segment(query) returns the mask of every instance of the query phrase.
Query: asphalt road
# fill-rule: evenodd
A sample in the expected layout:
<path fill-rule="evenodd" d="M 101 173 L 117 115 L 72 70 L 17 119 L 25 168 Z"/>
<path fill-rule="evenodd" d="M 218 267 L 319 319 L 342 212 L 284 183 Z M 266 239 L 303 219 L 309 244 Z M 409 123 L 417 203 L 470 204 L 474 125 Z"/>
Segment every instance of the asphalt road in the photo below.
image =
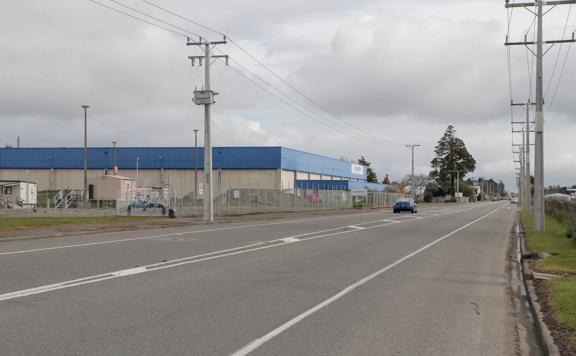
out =
<path fill-rule="evenodd" d="M 516 355 L 521 348 L 518 318 L 508 270 L 510 236 L 515 210 L 506 202 L 422 208 L 418 214 L 396 214 L 386 211 L 305 219 L 124 232 L 0 243 L 0 355 L 427 355 Z"/>

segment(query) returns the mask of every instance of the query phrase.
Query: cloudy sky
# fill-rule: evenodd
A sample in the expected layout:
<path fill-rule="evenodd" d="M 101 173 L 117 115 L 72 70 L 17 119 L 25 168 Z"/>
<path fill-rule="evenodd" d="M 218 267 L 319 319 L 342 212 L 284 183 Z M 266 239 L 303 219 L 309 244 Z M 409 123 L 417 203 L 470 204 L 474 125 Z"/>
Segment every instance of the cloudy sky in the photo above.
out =
<path fill-rule="evenodd" d="M 372 162 L 380 179 L 387 173 L 395 180 L 410 172 L 410 154 L 405 144 L 417 143 L 416 172 L 428 173 L 434 146 L 448 125 L 453 125 L 479 164 L 474 175 L 502 179 L 511 188 L 515 169 L 512 160 L 507 53 L 503 45 L 507 31 L 507 13 L 501 0 L 355 0 L 229 1 L 149 0 L 157 4 L 224 33 L 271 71 L 266 70 L 233 44 L 218 46 L 218 50 L 231 56 L 230 67 L 218 60 L 212 67 L 212 88 L 220 93 L 213 109 L 213 144 L 219 146 L 280 145 L 339 158 L 355 159 L 362 155 Z M 114 139 L 121 146 L 193 146 L 193 128 L 203 129 L 203 109 L 191 102 L 193 89 L 202 87 L 203 68 L 191 67 L 187 57 L 200 54 L 198 49 L 186 46 L 184 35 L 195 33 L 217 41 L 221 36 L 166 13 L 141 0 L 96 0 L 103 4 L 143 17 L 118 4 L 124 4 L 174 25 L 172 33 L 112 11 L 87 0 L 5 0 L 0 15 L 0 144 L 14 144 L 18 134 L 24 147 L 82 145 L 82 104 L 89 104 L 89 146 L 109 146 Z M 568 46 L 551 48 L 546 57 L 546 137 L 546 184 L 575 184 L 576 150 L 573 90 L 576 84 L 576 44 L 567 55 Z M 513 100 L 524 101 L 529 97 L 531 57 L 522 46 L 511 49 Z M 576 30 L 576 8 L 557 7 L 546 18 L 546 38 L 562 38 L 570 9 L 566 37 Z M 529 29 L 533 18 L 527 10 L 516 9 L 511 16 L 510 39 L 521 40 Z M 237 72 L 267 88 L 267 93 Z M 515 117 L 522 121 L 524 112 L 516 108 Z"/>

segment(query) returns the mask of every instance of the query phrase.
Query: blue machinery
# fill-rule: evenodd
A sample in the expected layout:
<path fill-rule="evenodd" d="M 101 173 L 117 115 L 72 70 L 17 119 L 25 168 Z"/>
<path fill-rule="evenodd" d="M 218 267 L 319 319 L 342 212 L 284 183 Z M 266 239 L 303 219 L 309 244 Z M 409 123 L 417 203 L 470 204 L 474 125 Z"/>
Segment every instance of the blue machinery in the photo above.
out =
<path fill-rule="evenodd" d="M 160 203 L 149 203 L 136 198 L 129 204 L 127 208 L 127 212 L 128 216 L 132 216 L 132 209 L 139 208 L 144 210 L 142 211 L 146 211 L 146 209 L 151 208 L 157 208 L 161 209 L 162 215 L 162 216 L 166 216 L 167 212 L 167 210 L 164 204 Z"/>
<path fill-rule="evenodd" d="M 148 209 L 160 209 L 162 216 L 166 216 L 168 213 L 172 218 L 174 214 L 173 209 L 169 209 L 175 204 L 172 192 L 169 186 L 166 185 L 162 187 L 140 188 L 135 188 L 133 191 L 135 194 L 134 198 L 128 203 L 126 210 L 128 216 L 132 216 L 136 209 L 141 209 L 145 211 Z"/>

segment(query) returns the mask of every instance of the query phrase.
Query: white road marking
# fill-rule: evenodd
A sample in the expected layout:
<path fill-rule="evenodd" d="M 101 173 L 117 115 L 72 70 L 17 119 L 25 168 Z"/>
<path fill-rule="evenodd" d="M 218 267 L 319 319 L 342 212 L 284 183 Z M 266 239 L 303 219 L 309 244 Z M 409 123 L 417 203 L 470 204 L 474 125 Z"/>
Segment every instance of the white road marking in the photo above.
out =
<path fill-rule="evenodd" d="M 354 225 L 351 225 L 346 227 L 351 228 L 357 230 L 364 230 L 367 228 L 363 227 Z"/>
<path fill-rule="evenodd" d="M 284 238 L 280 240 L 284 242 L 287 243 L 292 243 L 301 241 L 302 240 L 292 237 L 287 237 L 289 238 Z"/>
<path fill-rule="evenodd" d="M 343 297 L 382 274 L 426 250 L 477 222 L 493 214 L 501 208 L 500 207 L 487 214 L 439 238 L 411 253 L 399 259 L 393 263 L 377 271 L 370 275 L 347 287 L 335 295 L 327 299 L 321 303 L 311 308 L 261 337 L 252 341 L 245 346 L 231 354 L 231 356 L 242 356 L 247 355 L 280 334 L 309 316 L 315 313 Z"/>
<path fill-rule="evenodd" d="M 295 239 L 300 242 L 344 234 L 351 233 L 350 229 L 299 239 L 296 237 L 340 230 L 348 226 L 298 235 L 272 240 L 261 243 L 256 243 L 194 256 L 187 257 L 149 265 L 106 273 L 100 275 L 90 276 L 58 283 L 2 294 L 0 294 L 0 301 L 4 301 L 58 290 L 68 288 L 90 284 L 112 279 L 128 276 L 185 265 L 197 263 L 221 258 L 236 255 L 287 245 L 296 242 L 285 242 L 284 239 Z M 392 224 L 380 224 L 364 228 L 367 230 L 390 225 Z"/>
<path fill-rule="evenodd" d="M 135 267 L 137 268 L 128 269 L 120 271 L 114 272 L 111 274 L 118 277 L 120 277 L 137 274 L 147 271 L 145 267 Z"/>
<path fill-rule="evenodd" d="M 98 275 L 86 277 L 53 284 L 28 289 L 2 294 L 0 294 L 0 301 L 8 300 L 57 290 L 106 280 L 116 278 L 143 273 L 148 272 L 157 266 L 172 263 L 176 263 L 167 267 L 173 267 L 179 265 L 178 262 L 188 260 L 209 256 L 218 255 L 215 257 L 226 256 L 221 254 L 227 252 L 247 249 L 256 246 L 265 244 L 263 243 L 253 243 L 255 244 L 246 245 L 224 250 L 168 261 L 150 265 L 123 270 L 116 271 Z M 187 263 L 199 262 L 213 258 L 213 256 L 199 260 L 195 260 Z M 156 268 L 160 270 L 164 268 Z M 268 247 L 273 247 L 273 245 Z"/>
<path fill-rule="evenodd" d="M 401 222 L 397 220 L 395 220 L 383 219 L 379 220 L 383 222 L 399 223 Z"/>
<path fill-rule="evenodd" d="M 329 217 L 324 217 L 308 219 L 293 220 L 260 224 L 243 225 L 223 228 L 199 230 L 194 231 L 165 234 L 150 236 L 131 238 L 113 240 L 79 244 L 68 245 L 51 247 L 34 249 L 23 250 L 7 252 L 0 252 L 0 256 L 22 254 L 36 252 L 55 250 L 100 245 L 117 243 L 137 241 L 161 238 L 175 236 L 190 235 L 194 234 L 216 232 L 248 228 L 266 226 L 285 224 L 297 223 L 320 220 L 337 218 L 342 216 L 331 216 Z M 361 214 L 353 214 L 357 216 Z"/>
<path fill-rule="evenodd" d="M 178 236 L 224 231 L 256 227 L 277 225 L 297 223 L 330 219 L 339 218 L 343 217 L 340 215 L 338 216 L 321 217 L 315 218 L 283 221 L 259 224 L 244 225 L 221 228 L 200 230 L 157 235 L 113 240 L 88 243 L 67 245 L 33 249 L 5 252 L 0 252 L 0 256 L 21 254 L 46 251 L 93 246 L 117 243 L 156 239 L 165 237 Z M 356 216 L 364 214 L 362 212 L 357 214 L 347 215 L 349 216 Z M 369 213 L 370 214 L 376 214 L 381 212 Z M 471 208 L 463 210 L 464 211 L 471 209 Z M 452 213 L 453 211 L 448 212 Z"/>

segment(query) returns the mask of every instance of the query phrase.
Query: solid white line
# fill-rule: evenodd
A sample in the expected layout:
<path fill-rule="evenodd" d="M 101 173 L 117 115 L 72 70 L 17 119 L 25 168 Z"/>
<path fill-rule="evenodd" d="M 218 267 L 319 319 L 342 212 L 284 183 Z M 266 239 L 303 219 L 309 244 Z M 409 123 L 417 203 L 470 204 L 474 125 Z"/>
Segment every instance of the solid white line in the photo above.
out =
<path fill-rule="evenodd" d="M 260 242 L 219 251 L 167 261 L 139 267 L 111 272 L 67 281 L 3 294 L 0 294 L 0 301 L 4 301 L 37 294 L 94 283 L 117 278 L 186 265 L 252 252 L 286 245 L 297 242 L 295 241 L 290 242 L 282 241 L 286 239 L 294 239 L 300 242 L 344 234 L 351 233 L 352 231 L 346 230 L 319 235 L 297 240 L 296 236 L 303 236 L 338 230 L 347 227 L 341 227 L 332 229 L 292 236 L 281 239 L 277 239 L 264 242 Z M 367 230 L 390 225 L 391 224 L 381 224 L 364 228 Z M 277 242 L 283 242 L 279 244 L 273 244 Z"/>
<path fill-rule="evenodd" d="M 301 321 L 311 315 L 340 299 L 378 276 L 395 267 L 407 260 L 415 256 L 473 224 L 493 214 L 503 207 L 499 207 L 491 212 L 441 237 L 381 269 L 353 284 L 347 287 L 338 293 L 287 322 L 261 337 L 254 340 L 245 346 L 231 354 L 233 356 L 242 356 L 247 355 L 275 337 Z"/>

